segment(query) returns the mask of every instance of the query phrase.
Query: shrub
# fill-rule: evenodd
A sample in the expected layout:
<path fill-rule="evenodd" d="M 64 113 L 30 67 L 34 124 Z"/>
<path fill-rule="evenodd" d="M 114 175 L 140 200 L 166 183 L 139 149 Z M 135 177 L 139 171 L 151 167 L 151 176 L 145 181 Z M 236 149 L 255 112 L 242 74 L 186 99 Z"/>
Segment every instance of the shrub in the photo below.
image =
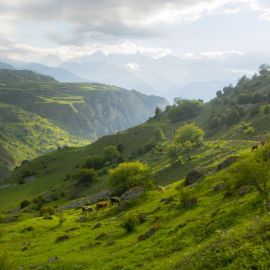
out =
<path fill-rule="evenodd" d="M 49 216 L 54 215 L 56 211 L 55 210 L 53 207 L 42 207 L 40 210 L 40 216 Z"/>
<path fill-rule="evenodd" d="M 32 203 L 28 200 L 23 200 L 20 204 L 20 209 L 22 209 L 30 205 Z"/>
<path fill-rule="evenodd" d="M 92 168 L 97 170 L 103 168 L 105 164 L 105 160 L 102 156 L 98 155 L 93 155 L 89 157 L 86 161 L 83 166 L 85 168 Z"/>
<path fill-rule="evenodd" d="M 165 136 L 164 133 L 161 128 L 157 128 L 156 130 L 155 128 L 155 141 L 156 143 L 161 142 L 165 140 Z"/>
<path fill-rule="evenodd" d="M 183 190 L 182 189 L 181 196 L 181 204 L 183 208 L 190 208 L 197 204 L 198 200 L 197 201 L 197 197 L 193 196 L 189 191 Z"/>
<path fill-rule="evenodd" d="M 93 169 L 86 169 L 84 168 L 80 170 L 80 171 L 75 177 L 78 181 L 79 184 L 86 184 L 84 185 L 92 184 L 93 182 L 97 180 L 97 174 L 95 170 Z"/>
<path fill-rule="evenodd" d="M 267 187 L 267 183 L 270 178 L 269 163 L 269 161 L 262 158 L 265 152 L 260 152 L 250 157 L 243 159 L 236 164 L 236 166 L 232 169 L 237 181 L 236 183 L 236 187 L 238 188 L 242 186 L 248 185 L 252 185 L 253 186 L 262 194 L 266 193 Z"/>
<path fill-rule="evenodd" d="M 114 145 L 109 145 L 104 148 L 104 156 L 106 161 L 115 162 L 119 159 L 120 155 L 119 151 L 118 151 L 116 146 Z"/>
<path fill-rule="evenodd" d="M 135 231 L 136 224 L 136 220 L 134 218 L 130 217 L 126 219 L 122 225 L 123 228 L 125 229 L 127 233 L 131 233 Z"/>
<path fill-rule="evenodd" d="M 143 163 L 137 162 L 125 162 L 127 163 L 122 163 L 117 167 L 109 171 L 109 182 L 112 187 L 116 193 L 120 194 L 132 187 L 142 185 L 147 185 L 150 183 L 149 178 L 149 170 L 148 166 L 144 165 Z"/>
<path fill-rule="evenodd" d="M 228 126 L 234 125 L 236 123 L 240 120 L 240 116 L 238 111 L 235 109 L 231 111 L 228 115 L 225 120 L 225 124 Z"/>
<path fill-rule="evenodd" d="M 56 243 L 65 241 L 71 238 L 70 237 L 68 234 L 63 234 L 65 235 L 58 236 L 56 239 Z"/>
<path fill-rule="evenodd" d="M 30 170 L 23 170 L 21 174 L 21 177 L 24 178 L 30 177 L 34 175 L 34 172 Z"/>

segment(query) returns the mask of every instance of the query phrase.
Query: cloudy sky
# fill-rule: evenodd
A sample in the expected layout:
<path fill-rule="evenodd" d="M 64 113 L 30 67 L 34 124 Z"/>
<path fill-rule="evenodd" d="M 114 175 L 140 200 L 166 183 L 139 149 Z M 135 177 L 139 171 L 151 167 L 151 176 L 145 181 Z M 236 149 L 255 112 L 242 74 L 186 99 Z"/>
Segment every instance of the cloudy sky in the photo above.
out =
<path fill-rule="evenodd" d="M 8 58 L 26 61 L 36 61 L 49 64 L 55 64 L 101 50 L 105 53 L 133 54 L 139 52 L 156 57 L 171 54 L 187 59 L 220 58 L 235 54 L 238 55 L 251 53 L 270 54 L 270 0 L 264 0 L 164 0 L 37 0 L 0 0 L 0 59 Z"/>

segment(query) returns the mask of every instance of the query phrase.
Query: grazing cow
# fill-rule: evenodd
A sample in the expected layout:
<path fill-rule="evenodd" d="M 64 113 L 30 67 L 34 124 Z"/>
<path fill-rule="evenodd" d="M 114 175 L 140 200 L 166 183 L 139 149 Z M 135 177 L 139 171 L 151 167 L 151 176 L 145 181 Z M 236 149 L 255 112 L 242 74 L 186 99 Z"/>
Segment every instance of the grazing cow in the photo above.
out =
<path fill-rule="evenodd" d="M 252 147 L 252 151 L 258 150 L 259 146 L 260 145 L 253 145 Z"/>
<path fill-rule="evenodd" d="M 96 204 L 96 211 L 99 212 L 99 210 L 105 209 L 107 207 L 108 203 L 106 202 L 99 202 L 97 203 Z"/>
<path fill-rule="evenodd" d="M 157 187 L 158 191 L 163 192 L 165 192 L 166 188 L 165 190 L 165 187 L 164 187 L 160 185 Z"/>
<path fill-rule="evenodd" d="M 82 209 L 82 214 L 86 215 L 89 214 L 89 213 L 94 211 L 94 209 L 90 207 L 86 206 L 83 206 Z"/>
<path fill-rule="evenodd" d="M 110 201 L 111 203 L 111 205 L 117 204 L 119 207 L 121 200 L 121 198 L 117 197 L 111 197 Z"/>

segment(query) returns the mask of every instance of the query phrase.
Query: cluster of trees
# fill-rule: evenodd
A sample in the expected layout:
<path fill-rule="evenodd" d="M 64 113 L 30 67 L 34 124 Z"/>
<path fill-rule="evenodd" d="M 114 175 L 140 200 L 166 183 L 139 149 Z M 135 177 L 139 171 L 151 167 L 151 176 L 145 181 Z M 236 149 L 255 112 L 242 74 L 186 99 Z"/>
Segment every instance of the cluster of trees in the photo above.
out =
<path fill-rule="evenodd" d="M 241 105 L 250 104 L 255 104 L 265 102 L 270 102 L 270 93 L 266 95 L 262 94 L 257 92 L 252 94 L 246 93 L 239 95 L 238 100 L 237 98 L 237 103 Z"/>
<path fill-rule="evenodd" d="M 174 101 L 174 105 L 173 106 L 169 106 L 167 107 L 168 115 L 169 119 L 174 122 L 178 121 L 182 121 L 190 119 L 198 115 L 203 109 L 203 105 L 204 105 L 202 100 L 189 100 L 178 98 L 177 97 Z"/>

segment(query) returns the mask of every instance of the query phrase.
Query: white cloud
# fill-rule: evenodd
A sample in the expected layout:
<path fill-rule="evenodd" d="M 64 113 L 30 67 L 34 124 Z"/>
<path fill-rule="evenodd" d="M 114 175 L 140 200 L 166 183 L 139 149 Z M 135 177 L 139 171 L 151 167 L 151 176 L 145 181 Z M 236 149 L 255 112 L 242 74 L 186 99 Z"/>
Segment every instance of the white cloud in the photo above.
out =
<path fill-rule="evenodd" d="M 81 57 L 87 55 L 91 54 L 97 51 L 101 51 L 105 54 L 120 54 L 127 55 L 141 53 L 148 55 L 154 58 L 158 58 L 167 55 L 171 53 L 171 50 L 166 48 L 158 48 L 144 47 L 143 45 L 135 43 L 129 41 L 117 43 L 107 44 L 95 44 L 83 46 L 59 46 L 55 48 L 43 47 L 38 47 L 31 45 L 23 43 L 18 43 L 13 40 L 1 37 L 0 40 L 0 58 L 8 58 L 13 60 L 29 62 L 38 62 L 48 64 L 52 64 L 56 65 L 62 62 Z M 133 68 L 137 67 L 134 64 Z"/>
<path fill-rule="evenodd" d="M 129 63 L 125 65 L 131 70 L 135 71 L 140 69 L 140 65 L 136 63 Z"/>
<path fill-rule="evenodd" d="M 244 54 L 243 53 L 238 51 L 212 51 L 208 52 L 192 53 L 186 53 L 180 58 L 185 59 L 197 60 L 210 59 L 223 59 L 230 56 L 236 55 L 240 56 Z"/>

